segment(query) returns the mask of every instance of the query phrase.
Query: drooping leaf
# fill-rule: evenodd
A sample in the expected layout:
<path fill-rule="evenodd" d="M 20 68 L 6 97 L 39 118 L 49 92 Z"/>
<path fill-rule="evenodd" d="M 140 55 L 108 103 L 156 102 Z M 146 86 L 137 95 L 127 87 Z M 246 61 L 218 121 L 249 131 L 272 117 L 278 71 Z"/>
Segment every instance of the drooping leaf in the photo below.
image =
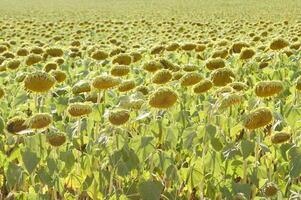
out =
<path fill-rule="evenodd" d="M 21 167 L 12 162 L 10 162 L 7 168 L 6 174 L 4 175 L 6 175 L 6 179 L 9 187 L 12 188 L 13 188 L 15 184 L 19 184 L 20 183 L 22 179 L 22 175 L 23 171 Z"/>
<path fill-rule="evenodd" d="M 241 143 L 241 151 L 244 159 L 248 157 L 250 154 L 254 152 L 255 144 L 255 143 L 249 140 L 242 140 Z"/>
<path fill-rule="evenodd" d="M 26 149 L 25 152 L 22 153 L 22 159 L 25 167 L 29 174 L 31 174 L 35 169 L 40 161 L 40 158 L 36 155 L 37 154 L 33 152 L 28 149 Z"/>
<path fill-rule="evenodd" d="M 149 181 L 141 182 L 139 185 L 139 193 L 142 199 L 143 200 L 158 200 L 160 199 L 160 195 L 163 189 L 163 187 L 162 183 L 158 181 L 154 181 L 148 180 Z"/>

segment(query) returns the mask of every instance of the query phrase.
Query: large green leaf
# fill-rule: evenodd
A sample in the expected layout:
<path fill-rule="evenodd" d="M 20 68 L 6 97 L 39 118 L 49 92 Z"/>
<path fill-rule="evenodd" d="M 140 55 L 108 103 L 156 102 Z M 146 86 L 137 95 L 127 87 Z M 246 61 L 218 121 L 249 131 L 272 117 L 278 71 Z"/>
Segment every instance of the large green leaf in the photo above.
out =
<path fill-rule="evenodd" d="M 219 151 L 221 151 L 223 147 L 223 145 L 219 139 L 214 137 L 215 138 L 211 138 L 211 144 L 214 149 L 214 150 Z"/>
<path fill-rule="evenodd" d="M 28 149 L 26 149 L 25 152 L 22 153 L 22 159 L 25 167 L 29 174 L 31 174 L 35 169 L 40 161 L 40 159 L 41 158 L 37 157 L 36 153 L 33 152 Z"/>
<path fill-rule="evenodd" d="M 291 158 L 290 163 L 291 168 L 290 169 L 289 173 L 291 177 L 295 178 L 299 176 L 300 176 L 301 172 L 301 147 L 293 147 L 289 150 L 289 154 Z"/>
<path fill-rule="evenodd" d="M 4 129 L 5 127 L 3 118 L 0 116 L 0 133 L 3 133 L 4 131 Z"/>
<path fill-rule="evenodd" d="M 55 184 L 54 183 L 51 177 L 45 168 L 44 167 L 42 168 L 39 170 L 38 170 L 37 174 L 42 183 L 47 185 L 51 187 Z"/>
<path fill-rule="evenodd" d="M 60 154 L 60 158 L 64 163 L 65 161 L 65 167 L 69 168 L 73 168 L 71 167 L 73 166 L 75 162 L 75 158 L 74 155 L 71 150 L 69 150 L 65 152 L 61 152 Z"/>
<path fill-rule="evenodd" d="M 158 200 L 160 199 L 160 195 L 163 189 L 163 187 L 162 183 L 158 181 L 153 181 L 149 180 L 144 182 L 143 182 L 139 184 L 139 194 L 140 194 L 142 199 L 145 200 Z"/>
<path fill-rule="evenodd" d="M 7 168 L 6 172 L 5 176 L 6 175 L 7 182 L 9 187 L 12 188 L 14 187 L 14 185 L 21 183 L 22 179 L 22 175 L 23 171 L 22 168 L 15 164 L 16 163 L 10 162 Z"/>
<path fill-rule="evenodd" d="M 249 140 L 242 140 L 241 143 L 241 151 L 244 159 L 248 157 L 250 154 L 254 152 L 255 144 L 255 143 Z"/>
<path fill-rule="evenodd" d="M 215 126 L 211 124 L 210 124 L 206 126 L 206 132 L 209 136 L 210 137 L 212 138 L 216 136 L 215 135 L 217 131 L 217 130 L 216 126 Z"/>

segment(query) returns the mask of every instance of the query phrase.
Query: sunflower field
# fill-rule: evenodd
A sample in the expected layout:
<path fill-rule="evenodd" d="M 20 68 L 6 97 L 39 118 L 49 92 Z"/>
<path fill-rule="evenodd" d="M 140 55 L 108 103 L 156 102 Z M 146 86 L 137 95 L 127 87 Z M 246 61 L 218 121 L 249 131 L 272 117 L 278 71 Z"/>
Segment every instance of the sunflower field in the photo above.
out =
<path fill-rule="evenodd" d="M 293 0 L 120 0 L 26 0 L 0 0 L 0 199 L 15 200 L 190 200 L 263 200 L 301 199 L 301 1 Z"/>

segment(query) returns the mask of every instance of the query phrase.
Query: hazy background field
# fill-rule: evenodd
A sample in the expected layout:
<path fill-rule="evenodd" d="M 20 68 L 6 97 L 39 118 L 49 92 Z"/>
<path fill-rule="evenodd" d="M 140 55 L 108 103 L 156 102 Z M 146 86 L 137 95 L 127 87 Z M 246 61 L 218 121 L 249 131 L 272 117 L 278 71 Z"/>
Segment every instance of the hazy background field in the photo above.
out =
<path fill-rule="evenodd" d="M 126 16 L 129 17 L 141 17 L 141 11 L 143 11 L 145 17 L 165 17 L 170 16 L 171 13 L 175 14 L 179 17 L 189 17 L 193 16 L 199 19 L 201 15 L 224 16 L 222 15 L 232 16 L 243 15 L 243 18 L 252 18 L 256 15 L 257 16 L 272 18 L 284 18 L 289 20 L 295 18 L 300 18 L 301 4 L 301 0 L 48 0 L 0 0 L 0 13 L 3 15 L 29 15 L 36 16 L 37 12 L 50 13 L 54 12 L 74 15 L 83 16 L 88 16 L 93 13 L 97 12 L 98 15 L 104 17 L 111 17 L 112 15 L 118 18 Z"/>

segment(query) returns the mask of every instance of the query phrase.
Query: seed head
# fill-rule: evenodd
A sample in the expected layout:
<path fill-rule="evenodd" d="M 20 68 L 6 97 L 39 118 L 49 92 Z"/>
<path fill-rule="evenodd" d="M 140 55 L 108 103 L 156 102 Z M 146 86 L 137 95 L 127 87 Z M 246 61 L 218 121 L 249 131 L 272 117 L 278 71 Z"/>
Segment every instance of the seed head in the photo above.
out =
<path fill-rule="evenodd" d="M 101 60 L 106 60 L 104 59 L 108 58 L 108 54 L 105 52 L 100 50 L 96 50 L 98 51 L 93 52 L 91 56 L 94 60 L 100 61 Z"/>
<path fill-rule="evenodd" d="M 149 99 L 149 104 L 150 106 L 155 108 L 166 109 L 173 106 L 176 102 L 178 97 L 177 93 L 172 90 L 173 89 L 167 88 L 160 88 L 153 93 L 152 93 Z"/>
<path fill-rule="evenodd" d="M 147 71 L 153 73 L 151 72 L 155 72 L 160 69 L 163 68 L 163 67 L 160 62 L 155 61 L 151 61 L 149 62 L 148 62 L 143 65 L 143 69 Z"/>
<path fill-rule="evenodd" d="M 27 120 L 27 124 L 28 124 L 30 128 L 35 129 L 42 129 L 48 127 L 52 122 L 52 116 L 47 113 L 40 113 L 33 115 L 29 120 L 28 122 Z"/>
<path fill-rule="evenodd" d="M 211 74 L 211 79 L 214 85 L 217 86 L 223 86 L 227 85 L 227 84 L 232 82 L 235 77 L 235 76 L 231 69 L 227 68 L 221 68 L 214 70 Z"/>
<path fill-rule="evenodd" d="M 288 46 L 289 44 L 289 42 L 282 38 L 277 38 L 273 40 L 270 45 L 270 49 L 273 50 L 279 50 L 284 48 Z"/>
<path fill-rule="evenodd" d="M 289 140 L 291 136 L 289 133 L 285 132 L 278 132 L 274 134 L 271 138 L 271 142 L 274 144 L 278 144 L 283 143 Z"/>
<path fill-rule="evenodd" d="M 121 92 L 126 92 L 131 90 L 135 88 L 136 85 L 134 80 L 125 80 L 127 81 L 123 81 L 118 87 L 118 91 Z"/>
<path fill-rule="evenodd" d="M 47 134 L 47 142 L 51 145 L 55 147 L 58 147 L 62 145 L 66 142 L 66 137 L 64 133 L 60 132 L 58 133 L 53 133 Z"/>
<path fill-rule="evenodd" d="M 62 49 L 55 47 L 50 48 L 46 49 L 47 56 L 48 55 L 49 55 L 53 57 L 62 57 L 64 53 Z"/>
<path fill-rule="evenodd" d="M 10 60 L 6 63 L 6 67 L 9 69 L 14 70 L 18 68 L 20 66 L 21 62 L 20 60 L 16 59 L 12 59 Z"/>
<path fill-rule="evenodd" d="M 55 78 L 58 83 L 61 83 L 65 81 L 67 77 L 66 73 L 60 70 L 52 70 L 51 73 L 51 75 Z"/>
<path fill-rule="evenodd" d="M 40 71 L 36 71 L 27 75 L 24 81 L 24 85 L 27 90 L 34 92 L 41 93 L 49 91 L 54 85 L 56 81 L 54 77 L 45 72 Z"/>
<path fill-rule="evenodd" d="M 257 84 L 255 87 L 255 92 L 258 97 L 268 97 L 276 95 L 282 92 L 284 89 L 283 85 L 281 81 L 262 81 L 258 83 Z"/>
<path fill-rule="evenodd" d="M 123 76 L 127 75 L 130 71 L 130 70 L 129 66 L 123 65 L 116 65 L 112 67 L 111 71 L 111 75 L 120 77 Z"/>
<path fill-rule="evenodd" d="M 162 69 L 158 71 L 157 71 L 152 78 L 152 82 L 156 84 L 164 84 L 170 81 L 172 77 L 172 72 L 171 74 L 170 70 L 166 69 Z"/>
<path fill-rule="evenodd" d="M 242 60 L 246 60 L 250 59 L 255 55 L 255 51 L 253 49 L 247 48 L 245 49 L 243 49 L 240 54 L 240 59 Z"/>
<path fill-rule="evenodd" d="M 109 112 L 109 116 L 108 118 L 111 124 L 117 126 L 124 124 L 129 120 L 130 116 L 130 115 L 129 111 L 128 111 L 124 109 L 115 109 L 117 110 L 113 110 Z"/>
<path fill-rule="evenodd" d="M 27 66 L 31 66 L 40 62 L 41 60 L 42 62 L 42 57 L 39 55 L 33 54 L 29 54 L 31 55 L 28 55 L 25 61 L 25 63 Z"/>
<path fill-rule="evenodd" d="M 56 70 L 58 68 L 58 64 L 54 62 L 50 62 L 48 63 L 44 66 L 44 70 L 47 72 L 51 71 L 52 70 Z"/>
<path fill-rule="evenodd" d="M 93 81 L 92 82 L 92 86 L 97 89 L 100 90 L 104 90 L 112 88 L 120 84 L 121 80 L 112 76 L 106 75 L 101 75 L 96 77 L 95 77 Z"/>
<path fill-rule="evenodd" d="M 72 87 L 72 93 L 75 95 L 80 94 L 85 92 L 89 92 L 91 91 L 91 87 L 89 82 L 85 81 L 81 81 L 77 83 Z"/>
<path fill-rule="evenodd" d="M 132 61 L 132 58 L 129 54 L 123 53 L 118 55 L 113 59 L 112 63 L 114 64 L 117 63 L 120 65 L 130 65 Z"/>
<path fill-rule="evenodd" d="M 82 117 L 88 115 L 92 112 L 92 108 L 89 104 L 83 103 L 73 103 L 69 105 L 67 110 L 69 114 L 73 117 Z"/>
<path fill-rule="evenodd" d="M 271 123 L 273 119 L 273 116 L 271 112 L 268 108 L 259 108 L 249 114 L 246 118 L 244 122 L 245 129 L 246 128 L 252 130 L 260 128 L 265 126 Z"/>
<path fill-rule="evenodd" d="M 223 59 L 221 58 L 214 58 L 210 59 L 206 64 L 206 67 L 210 70 L 214 70 L 216 69 L 225 67 L 225 63 Z"/>
<path fill-rule="evenodd" d="M 6 129 L 7 131 L 12 134 L 17 134 L 22 131 L 27 129 L 28 127 L 26 123 L 26 119 L 22 117 L 18 116 L 12 118 L 7 122 Z"/>
<path fill-rule="evenodd" d="M 204 79 L 206 80 L 201 80 L 200 82 L 195 85 L 194 85 L 193 89 L 194 93 L 199 94 L 204 93 L 211 89 L 213 86 L 212 82 L 210 80 Z"/>
<path fill-rule="evenodd" d="M 185 74 L 184 74 L 182 78 L 180 80 L 181 86 L 188 87 L 186 86 L 191 86 L 196 84 L 202 80 L 202 77 L 199 73 L 195 72 L 190 72 Z"/>

